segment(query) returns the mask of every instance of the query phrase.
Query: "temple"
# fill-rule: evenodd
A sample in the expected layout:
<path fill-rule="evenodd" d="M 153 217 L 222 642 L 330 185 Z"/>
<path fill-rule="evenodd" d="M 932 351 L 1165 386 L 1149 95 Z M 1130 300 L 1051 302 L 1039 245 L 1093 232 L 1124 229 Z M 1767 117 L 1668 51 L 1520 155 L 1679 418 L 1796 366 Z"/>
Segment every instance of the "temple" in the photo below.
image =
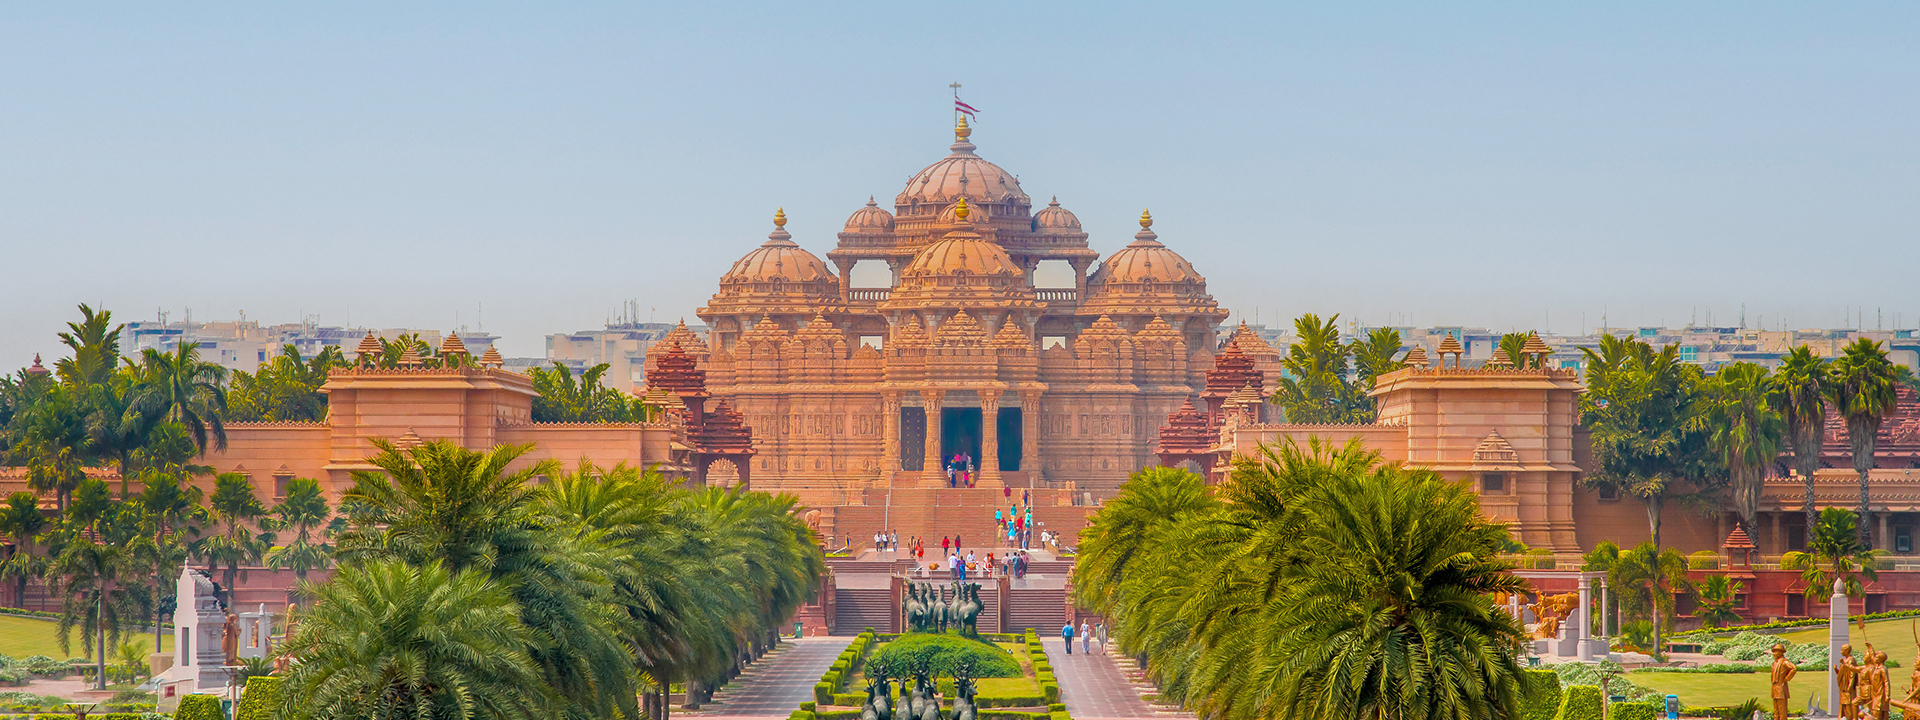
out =
<path fill-rule="evenodd" d="M 891 213 L 871 200 L 850 215 L 825 261 L 794 243 L 782 211 L 767 241 L 741 258 L 721 277 L 718 291 L 697 314 L 710 327 L 710 347 L 701 347 L 709 392 L 734 404 L 754 429 L 752 481 L 757 488 L 793 492 L 815 506 L 864 505 L 863 489 L 946 488 L 946 468 L 957 455 L 977 470 L 974 487 L 1044 489 L 1095 499 L 1111 494 L 1135 468 L 1155 462 L 1155 436 L 1163 418 L 1206 386 L 1218 326 L 1227 314 L 1207 292 L 1204 276 L 1160 241 L 1146 212 L 1131 243 L 1101 261 L 1076 216 L 1055 200 L 1037 210 L 1015 176 L 978 155 L 965 119 L 958 122 L 950 154 L 914 174 L 893 200 Z M 1063 262 L 1073 271 L 1073 287 L 1036 287 L 1036 268 L 1049 261 Z M 857 263 L 884 263 L 887 287 L 856 287 L 852 281 Z"/>

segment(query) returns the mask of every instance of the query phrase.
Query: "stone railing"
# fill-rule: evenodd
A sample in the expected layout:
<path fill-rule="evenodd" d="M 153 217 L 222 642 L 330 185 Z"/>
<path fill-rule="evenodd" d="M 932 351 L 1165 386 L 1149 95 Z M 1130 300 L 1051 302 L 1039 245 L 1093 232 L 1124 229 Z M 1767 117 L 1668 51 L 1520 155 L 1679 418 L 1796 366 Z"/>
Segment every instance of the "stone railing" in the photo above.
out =
<path fill-rule="evenodd" d="M 1075 302 L 1077 298 L 1077 289 L 1070 288 L 1058 289 L 1047 289 L 1035 288 L 1036 300 L 1047 302 Z"/>
<path fill-rule="evenodd" d="M 887 300 L 890 296 L 891 290 L 887 288 L 850 288 L 847 292 L 849 302 L 877 302 Z"/>

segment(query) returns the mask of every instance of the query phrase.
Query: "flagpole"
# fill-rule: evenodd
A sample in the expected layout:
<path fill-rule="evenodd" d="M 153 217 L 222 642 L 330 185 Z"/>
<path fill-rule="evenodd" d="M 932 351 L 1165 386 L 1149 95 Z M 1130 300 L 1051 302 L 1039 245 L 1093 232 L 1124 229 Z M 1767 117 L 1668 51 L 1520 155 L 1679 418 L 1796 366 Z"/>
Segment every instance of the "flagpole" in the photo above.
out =
<path fill-rule="evenodd" d="M 956 81 L 950 84 L 950 88 L 952 88 L 953 96 L 956 103 L 953 109 L 954 116 L 953 123 L 958 126 L 960 113 L 958 106 L 958 98 L 957 91 L 962 85 Z"/>

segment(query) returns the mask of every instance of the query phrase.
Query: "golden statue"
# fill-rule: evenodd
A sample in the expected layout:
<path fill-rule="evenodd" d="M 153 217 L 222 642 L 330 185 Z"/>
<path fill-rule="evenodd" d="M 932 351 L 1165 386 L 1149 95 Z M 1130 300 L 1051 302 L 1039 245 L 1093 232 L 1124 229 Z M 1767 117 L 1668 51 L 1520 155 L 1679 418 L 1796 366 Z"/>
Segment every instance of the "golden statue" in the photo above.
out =
<path fill-rule="evenodd" d="M 1789 683 L 1797 673 L 1797 667 L 1791 662 L 1785 659 L 1785 647 L 1777 643 L 1770 649 L 1774 658 L 1771 668 L 1771 693 L 1774 718 L 1787 718 L 1790 695 Z"/>
<path fill-rule="evenodd" d="M 1886 654 L 1882 652 L 1870 652 L 1858 692 L 1863 705 L 1862 720 L 1888 720 L 1890 705 L 1888 678 L 1885 667 Z"/>
<path fill-rule="evenodd" d="M 1844 644 L 1841 650 L 1841 657 L 1835 671 L 1837 677 L 1838 693 L 1837 709 L 1844 720 L 1856 720 L 1858 714 L 1856 706 L 1856 691 L 1860 667 L 1855 661 L 1852 655 L 1853 651 L 1850 644 Z"/>

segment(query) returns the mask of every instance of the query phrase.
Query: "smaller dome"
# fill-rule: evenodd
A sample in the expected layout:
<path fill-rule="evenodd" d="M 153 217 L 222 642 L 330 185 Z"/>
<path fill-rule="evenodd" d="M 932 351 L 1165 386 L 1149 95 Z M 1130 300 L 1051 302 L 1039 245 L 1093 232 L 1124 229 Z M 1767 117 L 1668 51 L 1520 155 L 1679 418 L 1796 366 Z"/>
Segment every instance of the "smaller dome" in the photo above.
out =
<path fill-rule="evenodd" d="M 1090 284 L 1160 282 L 1182 283 L 1201 283 L 1205 281 L 1184 258 L 1157 241 L 1157 235 L 1149 229 L 1153 221 L 1149 213 L 1143 212 L 1140 222 L 1142 227 L 1134 242 L 1107 258 L 1089 280 Z"/>
<path fill-rule="evenodd" d="M 876 232 L 891 231 L 895 225 L 895 217 L 890 213 L 878 206 L 871 196 L 866 206 L 855 211 L 846 222 L 845 231 L 850 232 Z"/>
<path fill-rule="evenodd" d="M 963 198 L 942 215 L 950 215 L 959 227 L 941 239 L 920 250 L 902 275 L 911 277 L 956 274 L 1018 276 L 1024 274 L 1000 245 L 985 240 L 971 231 L 971 216 L 975 211 Z"/>
<path fill-rule="evenodd" d="M 1081 223 L 1073 213 L 1060 206 L 1056 197 L 1046 207 L 1035 213 L 1032 219 L 1032 228 L 1034 232 L 1050 234 L 1077 234 L 1082 232 Z"/>
<path fill-rule="evenodd" d="M 775 216 L 776 230 L 769 234 L 767 241 L 735 263 L 728 273 L 722 277 L 722 283 L 742 282 L 746 283 L 779 280 L 802 283 L 829 280 L 837 281 L 824 262 L 791 240 L 791 235 L 783 228 L 787 220 L 782 209 Z"/>

